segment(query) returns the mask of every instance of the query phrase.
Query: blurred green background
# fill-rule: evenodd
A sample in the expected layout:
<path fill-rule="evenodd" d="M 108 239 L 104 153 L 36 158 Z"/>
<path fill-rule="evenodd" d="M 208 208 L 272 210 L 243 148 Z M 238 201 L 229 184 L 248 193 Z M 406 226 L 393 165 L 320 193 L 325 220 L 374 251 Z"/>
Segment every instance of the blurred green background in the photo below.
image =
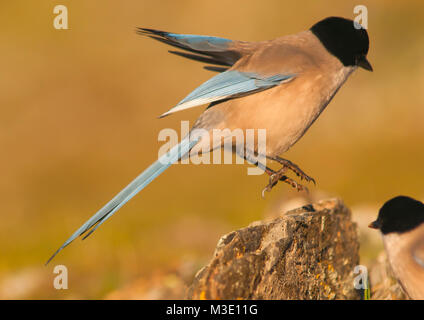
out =
<path fill-rule="evenodd" d="M 157 157 L 159 131 L 164 128 L 179 129 L 181 119 L 193 122 L 202 111 L 201 107 L 162 119 L 156 119 L 214 73 L 201 69 L 203 65 L 168 54 L 166 46 L 135 34 L 136 26 L 155 28 L 174 32 L 210 35 L 250 41 L 270 39 L 304 30 L 325 16 L 336 15 L 352 18 L 354 5 L 367 5 L 370 40 L 369 59 L 375 68 L 373 73 L 359 70 L 349 79 L 317 122 L 286 156 L 317 179 L 317 187 L 310 186 L 311 191 L 322 190 L 330 196 L 341 196 L 349 206 L 378 208 L 387 198 L 403 193 L 423 200 L 424 128 L 424 1 L 302 1 L 263 0 L 205 1 L 28 1 L 16 0 L 0 2 L 1 73 L 0 80 L 0 139 L 1 157 L 0 202 L 0 298 L 101 298 L 139 278 L 148 278 L 160 270 L 165 270 L 186 261 L 195 261 L 195 270 L 209 259 L 220 235 L 259 219 L 280 200 L 298 196 L 287 185 L 279 185 L 263 200 L 259 194 L 267 182 L 265 176 L 247 176 L 247 165 L 176 165 L 161 176 L 84 242 L 76 241 L 45 268 L 43 263 L 69 235 Z M 69 272 L 69 290 L 53 289 L 53 267 L 58 264 L 67 265 Z M 69 30 L 53 29 L 53 7 L 59 4 L 68 6 Z"/>

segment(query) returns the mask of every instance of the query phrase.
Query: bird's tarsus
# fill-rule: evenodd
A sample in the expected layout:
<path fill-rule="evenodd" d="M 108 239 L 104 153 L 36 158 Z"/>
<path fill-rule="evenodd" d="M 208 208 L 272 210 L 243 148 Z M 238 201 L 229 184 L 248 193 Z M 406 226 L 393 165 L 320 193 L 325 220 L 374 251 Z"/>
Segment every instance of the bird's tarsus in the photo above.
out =
<path fill-rule="evenodd" d="M 315 186 L 316 184 L 316 180 L 308 175 L 295 164 L 289 160 L 277 156 L 275 157 L 269 157 L 270 159 L 279 163 L 285 167 L 292 171 L 303 180 L 305 180 L 308 182 L 313 182 Z"/>
<path fill-rule="evenodd" d="M 280 181 L 282 181 L 290 185 L 298 191 L 306 191 L 308 194 L 309 192 L 308 188 L 298 183 L 294 180 L 286 176 L 286 173 L 287 169 L 291 169 L 293 172 L 292 168 L 288 166 L 283 164 L 282 168 L 280 170 L 276 171 L 273 170 L 268 168 L 265 172 L 269 175 L 269 182 L 267 186 L 263 189 L 261 194 L 262 194 L 263 199 L 265 196 L 265 192 L 270 192 L 275 185 Z M 305 178 L 306 181 L 312 181 L 315 183 L 315 179 L 308 177 L 307 175 L 308 179 Z M 304 173 L 298 167 L 290 162 L 292 165 L 296 166 L 296 167 L 298 171 Z M 298 176 L 300 176 L 299 173 Z"/>

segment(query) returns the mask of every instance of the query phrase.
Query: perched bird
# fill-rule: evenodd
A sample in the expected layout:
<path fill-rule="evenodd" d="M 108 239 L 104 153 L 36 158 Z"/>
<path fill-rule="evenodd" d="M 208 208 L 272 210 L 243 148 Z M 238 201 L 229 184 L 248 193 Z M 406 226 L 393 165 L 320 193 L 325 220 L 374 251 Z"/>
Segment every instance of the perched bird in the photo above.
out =
<path fill-rule="evenodd" d="M 413 299 L 424 299 L 424 203 L 405 196 L 398 196 L 386 202 L 379 211 L 377 220 L 371 223 L 368 227 L 380 230 L 390 265 L 395 276 L 407 295 Z"/>
<path fill-rule="evenodd" d="M 329 17 L 313 25 L 309 30 L 267 41 L 251 42 L 232 40 L 217 37 L 179 34 L 138 27 L 137 33 L 148 36 L 154 39 L 182 50 L 169 52 L 182 57 L 213 65 L 204 68 L 220 73 L 198 87 L 174 107 L 164 113 L 162 117 L 178 111 L 206 104 L 210 104 L 194 124 L 189 135 L 182 139 L 180 144 L 161 157 L 118 194 L 83 225 L 65 242 L 49 260 L 77 237 L 86 233 L 85 238 L 95 230 L 127 202 L 173 163 L 186 156 L 213 150 L 222 147 L 222 140 L 213 139 L 212 131 L 216 129 L 231 131 L 235 130 L 266 129 L 266 153 L 262 157 L 281 164 L 282 168 L 277 171 L 270 169 L 264 162 L 252 161 L 253 155 L 259 153 L 258 144 L 245 148 L 242 157 L 261 168 L 270 176 L 268 185 L 264 190 L 269 191 L 279 181 L 283 181 L 300 190 L 305 188 L 287 176 L 288 169 L 307 181 L 314 181 L 296 165 L 280 156 L 299 140 L 328 104 L 352 72 L 359 67 L 372 71 L 372 67 L 366 58 L 369 48 L 368 32 L 350 20 L 338 17 Z M 233 139 L 230 133 L 222 139 Z"/>

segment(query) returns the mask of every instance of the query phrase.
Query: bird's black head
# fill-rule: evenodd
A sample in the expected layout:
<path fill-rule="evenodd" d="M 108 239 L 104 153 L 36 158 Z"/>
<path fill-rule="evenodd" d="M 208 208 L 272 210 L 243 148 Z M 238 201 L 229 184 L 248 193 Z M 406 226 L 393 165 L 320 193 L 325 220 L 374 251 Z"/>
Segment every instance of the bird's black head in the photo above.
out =
<path fill-rule="evenodd" d="M 398 196 L 386 202 L 379 211 L 378 217 L 376 221 L 372 222 L 368 227 L 378 229 L 384 234 L 395 232 L 396 233 L 401 233 L 409 231 L 424 223 L 424 204 L 421 202 L 405 196 Z"/>
<path fill-rule="evenodd" d="M 358 24 L 351 20 L 339 17 L 328 17 L 312 26 L 310 30 L 321 42 L 327 50 L 341 61 L 344 66 L 359 66 L 367 70 L 371 71 L 373 70 L 371 65 L 366 58 L 369 48 L 369 40 L 367 31 Z"/>

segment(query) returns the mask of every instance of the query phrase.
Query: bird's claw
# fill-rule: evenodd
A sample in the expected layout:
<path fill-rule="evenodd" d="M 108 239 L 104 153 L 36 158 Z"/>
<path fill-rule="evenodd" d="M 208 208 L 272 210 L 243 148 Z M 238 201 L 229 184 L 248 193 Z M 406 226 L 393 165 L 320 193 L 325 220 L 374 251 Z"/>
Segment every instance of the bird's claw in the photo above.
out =
<path fill-rule="evenodd" d="M 315 186 L 316 184 L 316 183 L 315 179 L 306 174 L 301 168 L 292 162 L 288 160 L 278 157 L 274 160 L 278 162 L 288 169 L 292 171 L 302 180 L 304 180 L 308 182 L 313 182 Z"/>
<path fill-rule="evenodd" d="M 290 185 L 298 191 L 306 191 L 308 194 L 309 192 L 308 188 L 298 183 L 294 180 L 284 175 L 280 177 L 279 178 L 278 173 L 277 173 L 270 176 L 270 181 L 268 185 L 263 189 L 261 194 L 263 199 L 265 196 L 265 192 L 270 192 L 274 186 L 279 182 L 277 181 L 282 181 L 289 184 Z"/>
<path fill-rule="evenodd" d="M 267 186 L 262 190 L 262 198 L 266 197 L 265 196 L 265 191 L 268 192 L 272 191 L 271 190 L 278 182 L 282 177 L 279 177 L 278 172 L 271 174 L 269 178 L 269 182 Z"/>
<path fill-rule="evenodd" d="M 287 167 L 282 166 L 284 167 L 283 168 L 276 172 L 270 175 L 268 185 L 263 189 L 261 194 L 263 199 L 265 196 L 265 192 L 270 192 L 275 185 L 280 181 L 282 181 L 290 185 L 298 191 L 306 191 L 308 194 L 309 192 L 308 188 L 298 183 L 294 180 L 286 176 L 285 173 L 287 171 Z M 312 178 L 308 177 L 309 180 L 306 179 L 304 180 L 316 182 Z"/>

